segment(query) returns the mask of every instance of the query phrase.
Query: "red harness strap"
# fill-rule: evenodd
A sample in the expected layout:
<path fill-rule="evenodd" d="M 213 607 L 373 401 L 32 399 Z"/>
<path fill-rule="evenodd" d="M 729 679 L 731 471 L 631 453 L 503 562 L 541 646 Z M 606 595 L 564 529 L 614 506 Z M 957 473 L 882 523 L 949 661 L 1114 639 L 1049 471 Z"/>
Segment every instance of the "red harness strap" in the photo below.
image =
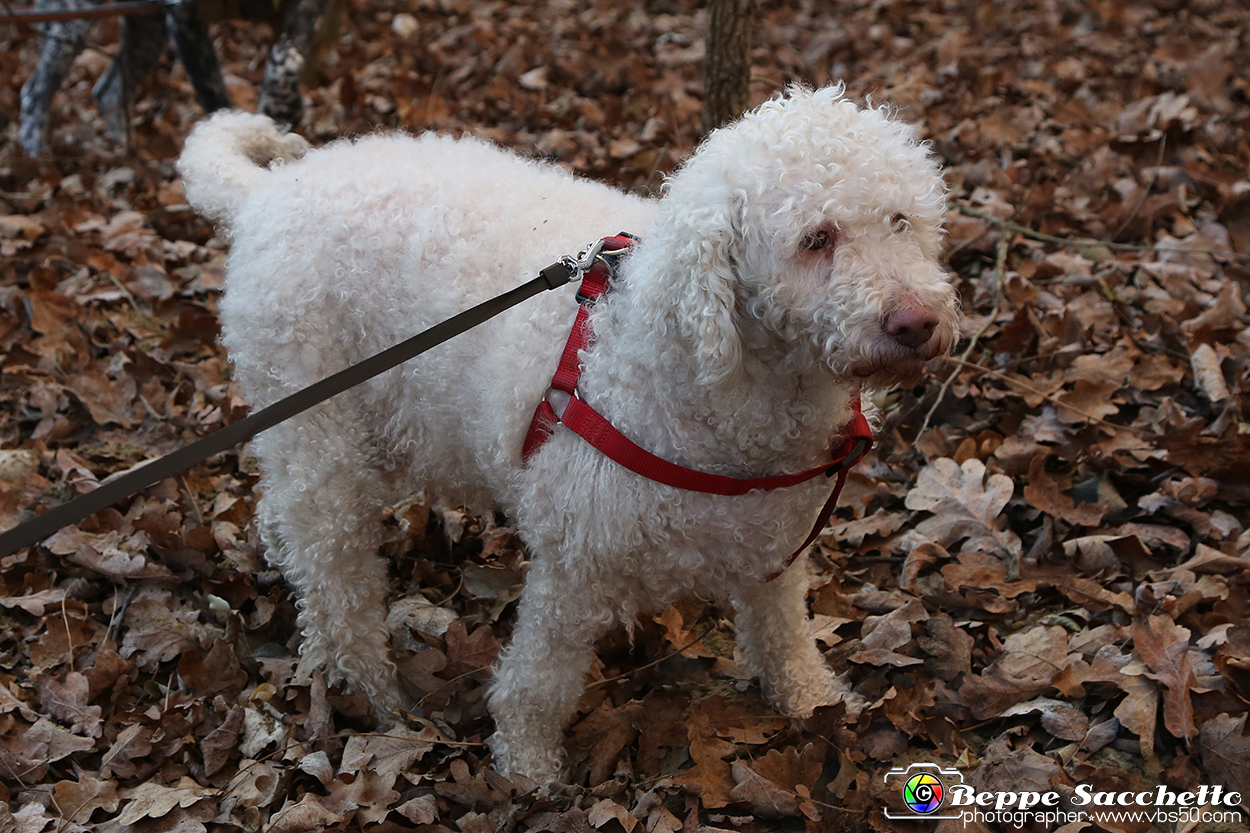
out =
<path fill-rule="evenodd" d="M 681 489 L 723 495 L 741 495 L 755 489 L 770 490 L 795 485 L 823 474 L 836 477 L 834 489 L 806 540 L 767 581 L 777 577 L 811 544 L 829 521 L 845 482 L 848 470 L 864 456 L 874 443 L 871 429 L 862 412 L 859 399 L 855 399 L 853 420 L 844 428 L 842 443 L 827 463 L 793 474 L 748 478 L 738 478 L 701 472 L 666 461 L 643 449 L 623 435 L 606 419 L 577 396 L 576 390 L 581 371 L 579 352 L 590 345 L 592 335 L 587 318 L 595 303 L 607 290 L 614 270 L 604 257 L 599 257 L 583 277 L 578 295 L 579 310 L 550 387 L 568 394 L 571 398 L 562 416 L 557 415 L 546 397 L 538 404 L 523 445 L 522 458 L 527 462 L 553 433 L 556 423 L 562 423 L 616 463 L 648 479 Z M 632 238 L 622 235 L 604 239 L 603 253 L 614 260 L 632 244 Z"/>

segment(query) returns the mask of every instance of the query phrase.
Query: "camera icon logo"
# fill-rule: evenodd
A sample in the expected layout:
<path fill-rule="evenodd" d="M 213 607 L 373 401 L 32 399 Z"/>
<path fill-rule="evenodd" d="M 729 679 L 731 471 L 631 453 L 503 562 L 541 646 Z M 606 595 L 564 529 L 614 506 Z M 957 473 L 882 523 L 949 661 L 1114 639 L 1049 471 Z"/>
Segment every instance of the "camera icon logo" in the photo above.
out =
<path fill-rule="evenodd" d="M 943 800 L 944 785 L 937 777 L 927 772 L 915 774 L 908 778 L 903 787 L 903 801 L 914 812 L 927 815 L 932 813 L 939 809 Z"/>
<path fill-rule="evenodd" d="M 960 817 L 958 813 L 941 813 L 950 786 L 963 783 L 963 775 L 955 768 L 944 768 L 935 763 L 921 762 L 910 764 L 906 769 L 894 768 L 885 774 L 886 783 L 900 790 L 902 803 L 906 808 L 906 812 L 894 812 L 888 806 L 885 811 L 886 818 L 899 820 L 934 819 L 956 819 Z"/>

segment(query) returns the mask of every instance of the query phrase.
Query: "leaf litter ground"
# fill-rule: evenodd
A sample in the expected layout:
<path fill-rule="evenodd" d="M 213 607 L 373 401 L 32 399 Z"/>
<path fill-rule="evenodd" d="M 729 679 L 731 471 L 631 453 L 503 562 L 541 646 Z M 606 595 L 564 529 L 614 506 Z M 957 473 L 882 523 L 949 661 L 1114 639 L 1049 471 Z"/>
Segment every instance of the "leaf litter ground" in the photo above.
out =
<path fill-rule="evenodd" d="M 836 706 L 803 721 L 771 712 L 734 657 L 731 621 L 694 600 L 606 640 L 568 740 L 573 787 L 545 793 L 486 767 L 484 687 L 500 642 L 506 641 L 527 556 L 503 518 L 475 518 L 417 497 L 386 510 L 395 602 L 389 618 L 403 679 L 421 714 L 386 736 L 369 731 L 362 701 L 297 672 L 293 598 L 264 561 L 251 528 L 256 466 L 245 449 L 219 457 L 0 563 L 0 831 L 358 830 L 499 831 L 895 830 L 898 797 L 883 773 L 916 761 L 953 766 L 981 789 L 1187 789 L 1216 781 L 1249 797 L 1250 503 L 1250 335 L 1244 295 L 1250 275 L 1250 13 L 1236 4 L 1099 2 L 794 5 L 764 9 L 756 31 L 753 93 L 757 101 L 791 81 L 846 79 L 852 95 L 895 103 L 943 157 L 953 197 L 946 257 L 963 297 L 965 340 L 921 387 L 879 397 L 887 418 L 877 451 L 851 476 L 837 519 L 818 550 L 810 600 L 817 638 L 874 706 L 849 724 Z M 116 46 L 116 22 L 102 23 L 71 71 L 53 111 L 52 157 L 22 157 L 11 121 L 0 154 L 0 521 L 5 527 L 246 414 L 216 337 L 225 243 L 187 209 L 171 165 L 198 112 L 183 73 L 168 59 L 140 86 L 130 152 L 109 144 L 88 95 Z M 552 4 L 420 0 L 412 4 L 351 1 L 310 96 L 304 132 L 319 142 L 384 126 L 474 133 L 639 192 L 652 192 L 696 141 L 706 12 L 687 2 Z M 214 28 L 235 101 L 253 107 L 269 33 L 260 25 L 225 22 Z M 10 115 L 37 51 L 31 31 L 0 31 L 0 103 Z M 1150 824 L 1106 821 L 1092 829 L 1146 831 Z"/>

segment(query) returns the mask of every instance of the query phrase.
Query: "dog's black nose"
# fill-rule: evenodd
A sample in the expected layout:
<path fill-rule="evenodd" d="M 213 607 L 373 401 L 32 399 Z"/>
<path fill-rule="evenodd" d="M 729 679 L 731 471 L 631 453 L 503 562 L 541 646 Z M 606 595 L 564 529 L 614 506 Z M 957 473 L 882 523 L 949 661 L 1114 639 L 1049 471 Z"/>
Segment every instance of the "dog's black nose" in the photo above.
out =
<path fill-rule="evenodd" d="M 884 328 L 887 334 L 901 345 L 914 349 L 922 346 L 930 340 L 938 323 L 938 317 L 932 309 L 924 305 L 907 305 L 896 309 L 888 315 Z"/>

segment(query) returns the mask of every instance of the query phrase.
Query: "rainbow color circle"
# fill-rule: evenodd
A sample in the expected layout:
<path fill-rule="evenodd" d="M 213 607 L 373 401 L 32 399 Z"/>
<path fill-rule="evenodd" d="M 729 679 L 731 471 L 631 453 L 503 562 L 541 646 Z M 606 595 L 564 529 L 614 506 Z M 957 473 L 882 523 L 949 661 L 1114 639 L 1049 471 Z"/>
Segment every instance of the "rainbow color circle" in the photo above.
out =
<path fill-rule="evenodd" d="M 908 778 L 903 787 L 903 800 L 912 811 L 922 814 L 928 814 L 934 812 L 940 808 L 944 795 L 944 787 L 941 781 L 933 775 L 928 773 L 918 773 Z"/>

